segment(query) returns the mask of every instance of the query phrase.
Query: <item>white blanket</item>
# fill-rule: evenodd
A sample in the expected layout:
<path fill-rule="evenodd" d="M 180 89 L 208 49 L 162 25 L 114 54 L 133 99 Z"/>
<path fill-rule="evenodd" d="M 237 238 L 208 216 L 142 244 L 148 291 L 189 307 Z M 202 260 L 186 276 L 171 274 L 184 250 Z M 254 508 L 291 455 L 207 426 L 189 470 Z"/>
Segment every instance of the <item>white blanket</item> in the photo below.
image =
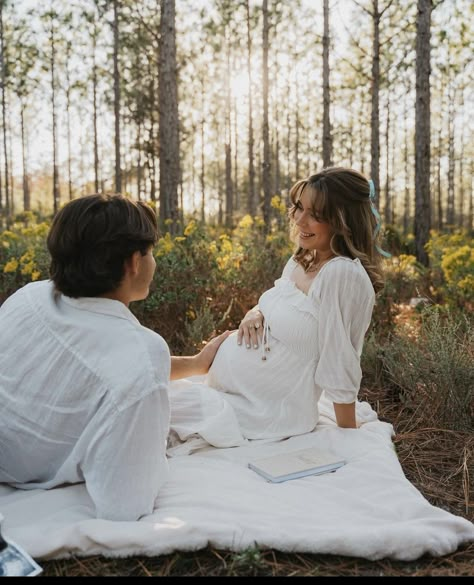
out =
<path fill-rule="evenodd" d="M 136 522 L 115 522 L 95 519 L 93 506 L 83 484 L 48 490 L 23 491 L 0 485 L 0 512 L 5 518 L 2 524 L 4 535 L 24 547 L 33 557 L 46 559 L 101 554 L 108 557 L 139 555 L 155 556 L 180 551 L 192 551 L 208 547 L 240 551 L 253 546 L 289 552 L 323 553 L 360 557 L 372 560 L 383 558 L 413 560 L 426 553 L 437 557 L 455 551 L 461 543 L 474 540 L 474 524 L 431 505 L 404 476 L 392 444 L 392 425 L 375 420 L 368 403 L 359 403 L 359 412 L 366 412 L 366 422 L 359 430 L 338 428 L 330 418 L 329 408 L 313 433 L 278 442 L 256 442 L 240 447 L 225 449 L 201 448 L 198 439 L 194 444 L 195 451 L 188 455 L 176 447 L 170 460 L 171 477 L 159 496 L 154 513 Z M 348 460 L 345 466 L 332 473 L 275 484 L 269 483 L 246 467 L 249 459 L 316 445 Z"/>

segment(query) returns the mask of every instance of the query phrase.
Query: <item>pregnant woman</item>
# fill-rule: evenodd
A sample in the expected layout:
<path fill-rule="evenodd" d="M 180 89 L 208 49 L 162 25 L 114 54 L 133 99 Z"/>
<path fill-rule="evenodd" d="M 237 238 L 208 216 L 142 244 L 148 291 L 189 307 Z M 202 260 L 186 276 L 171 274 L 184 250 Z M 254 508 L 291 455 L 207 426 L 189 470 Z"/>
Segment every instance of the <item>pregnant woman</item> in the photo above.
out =
<path fill-rule="evenodd" d="M 182 441 L 198 436 L 218 448 L 243 444 L 249 439 L 278 439 L 313 431 L 319 419 L 318 404 L 323 393 L 333 403 L 335 421 L 339 427 L 358 428 L 357 397 L 362 376 L 360 360 L 365 335 L 370 323 L 376 294 L 383 286 L 380 254 L 387 255 L 377 245 L 380 217 L 373 203 L 375 195 L 373 183 L 355 170 L 333 166 L 297 182 L 290 191 L 292 205 L 289 212 L 292 239 L 297 247 L 274 286 L 262 294 L 257 305 L 246 314 L 238 329 L 223 342 L 205 379 L 189 379 L 171 384 L 171 435 Z"/>

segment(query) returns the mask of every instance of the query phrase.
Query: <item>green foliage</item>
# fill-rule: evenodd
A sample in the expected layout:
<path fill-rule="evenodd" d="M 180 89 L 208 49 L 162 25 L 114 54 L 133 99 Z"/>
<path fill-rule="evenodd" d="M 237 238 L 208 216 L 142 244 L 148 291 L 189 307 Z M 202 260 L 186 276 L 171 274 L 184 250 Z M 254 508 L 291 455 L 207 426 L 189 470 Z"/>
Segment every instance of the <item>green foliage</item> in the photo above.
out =
<path fill-rule="evenodd" d="M 404 238 L 392 227 L 385 238 L 388 244 L 387 248 L 393 253 L 392 257 L 384 262 L 385 286 L 383 290 L 378 296 L 374 313 L 373 326 L 380 333 L 384 331 L 388 335 L 395 324 L 400 305 L 408 304 L 414 299 L 423 301 L 416 307 L 420 311 L 426 303 L 434 305 L 447 305 L 454 311 L 472 311 L 474 304 L 474 248 L 473 239 L 465 230 L 443 235 L 433 231 L 427 246 L 431 267 L 426 268 L 416 260 L 414 253 L 410 253 L 414 241 L 411 235 Z"/>
<path fill-rule="evenodd" d="M 433 285 L 442 293 L 445 303 L 457 308 L 472 310 L 474 303 L 474 238 L 466 231 L 461 230 L 448 234 L 441 234 L 437 232 L 432 232 L 431 237 L 427 245 L 432 271 L 432 277 Z"/>
<path fill-rule="evenodd" d="M 184 355 L 187 355 L 195 353 L 196 348 L 200 347 L 203 341 L 209 339 L 218 327 L 209 305 L 203 305 L 198 308 L 196 313 L 193 311 L 187 311 L 187 317 L 184 324 L 184 334 L 177 334 L 181 345 L 181 350 Z"/>
<path fill-rule="evenodd" d="M 32 281 L 47 278 L 49 273 L 49 255 L 46 248 L 46 236 L 50 225 L 44 221 L 39 221 L 39 217 L 30 212 L 25 212 L 19 216 L 9 229 L 0 232 L 0 303 L 19 288 Z"/>
<path fill-rule="evenodd" d="M 143 324 L 160 332 L 170 345 L 174 353 L 191 353 L 216 331 L 237 327 L 246 311 L 256 304 L 261 293 L 273 284 L 291 253 L 291 247 L 286 232 L 277 229 L 268 235 L 264 235 L 262 219 L 244 216 L 235 229 L 229 232 L 212 226 L 203 226 L 194 220 L 189 221 L 181 236 L 172 237 L 168 232 L 158 242 L 155 252 L 157 267 L 151 292 L 145 301 L 135 304 L 132 309 Z"/>
<path fill-rule="evenodd" d="M 418 425 L 436 428 L 444 428 L 459 431 L 473 431 L 474 418 L 474 331 L 472 318 L 465 317 L 459 311 L 451 311 L 448 306 L 442 307 L 424 307 L 419 317 L 419 329 L 415 332 L 412 327 L 399 326 L 386 342 L 377 341 L 375 335 L 369 336 L 362 357 L 362 365 L 366 378 L 366 382 L 389 387 L 398 394 L 398 398 L 412 414 Z"/>
<path fill-rule="evenodd" d="M 235 553 L 232 557 L 230 568 L 230 575 L 251 576 L 260 575 L 266 568 L 266 564 L 264 556 L 257 546 L 250 547 L 239 553 Z"/>
<path fill-rule="evenodd" d="M 394 326 L 399 304 L 408 304 L 412 298 L 418 297 L 431 299 L 435 293 L 430 287 L 429 272 L 423 265 L 419 263 L 413 255 L 401 254 L 385 261 L 384 265 L 385 285 L 383 290 L 378 294 L 375 307 L 372 327 L 381 333 L 389 334 Z"/>

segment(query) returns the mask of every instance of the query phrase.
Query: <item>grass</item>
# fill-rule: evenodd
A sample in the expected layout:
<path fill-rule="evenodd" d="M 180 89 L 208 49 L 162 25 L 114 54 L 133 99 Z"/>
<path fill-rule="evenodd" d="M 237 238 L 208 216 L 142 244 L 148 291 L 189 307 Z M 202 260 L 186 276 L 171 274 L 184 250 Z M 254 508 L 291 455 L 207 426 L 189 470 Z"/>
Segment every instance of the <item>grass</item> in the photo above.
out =
<path fill-rule="evenodd" d="M 374 561 L 350 557 L 309 554 L 290 554 L 272 550 L 263 551 L 252 549 L 237 553 L 209 548 L 194 552 L 181 552 L 155 557 L 134 557 L 123 559 L 114 559 L 98 556 L 63 560 L 41 561 L 45 576 L 449 576 L 474 576 L 474 542 L 462 546 L 452 554 L 441 557 L 422 557 L 414 561 L 406 562 L 385 559 Z M 388 420 L 393 424 L 396 432 L 394 442 L 401 465 L 407 477 L 430 503 L 473 521 L 474 517 L 474 505 L 471 485 L 473 478 L 474 438 L 471 432 L 454 431 L 441 428 L 413 427 L 413 413 L 406 412 L 404 404 L 393 399 L 393 393 L 382 390 L 363 388 L 359 397 L 368 401 L 377 411 L 381 420 Z"/>

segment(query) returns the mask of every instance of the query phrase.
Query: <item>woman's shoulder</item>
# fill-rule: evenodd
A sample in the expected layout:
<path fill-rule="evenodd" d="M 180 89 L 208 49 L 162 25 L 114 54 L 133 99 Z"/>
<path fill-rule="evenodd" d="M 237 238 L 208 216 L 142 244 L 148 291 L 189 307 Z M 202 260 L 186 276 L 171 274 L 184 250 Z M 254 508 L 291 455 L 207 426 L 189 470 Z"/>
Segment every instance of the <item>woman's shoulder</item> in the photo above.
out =
<path fill-rule="evenodd" d="M 342 275 L 348 275 L 352 274 L 356 276 L 365 270 L 358 258 L 354 259 L 344 256 L 336 256 L 328 261 L 322 268 L 320 272 L 322 273 L 326 273 L 326 276 L 331 275 L 331 276 Z"/>
<path fill-rule="evenodd" d="M 321 280 L 332 283 L 330 288 L 341 287 L 347 290 L 354 288 L 360 290 L 366 290 L 370 295 L 374 292 L 373 287 L 367 272 L 361 262 L 358 258 L 352 259 L 345 256 L 337 256 L 329 261 L 321 270 Z"/>

